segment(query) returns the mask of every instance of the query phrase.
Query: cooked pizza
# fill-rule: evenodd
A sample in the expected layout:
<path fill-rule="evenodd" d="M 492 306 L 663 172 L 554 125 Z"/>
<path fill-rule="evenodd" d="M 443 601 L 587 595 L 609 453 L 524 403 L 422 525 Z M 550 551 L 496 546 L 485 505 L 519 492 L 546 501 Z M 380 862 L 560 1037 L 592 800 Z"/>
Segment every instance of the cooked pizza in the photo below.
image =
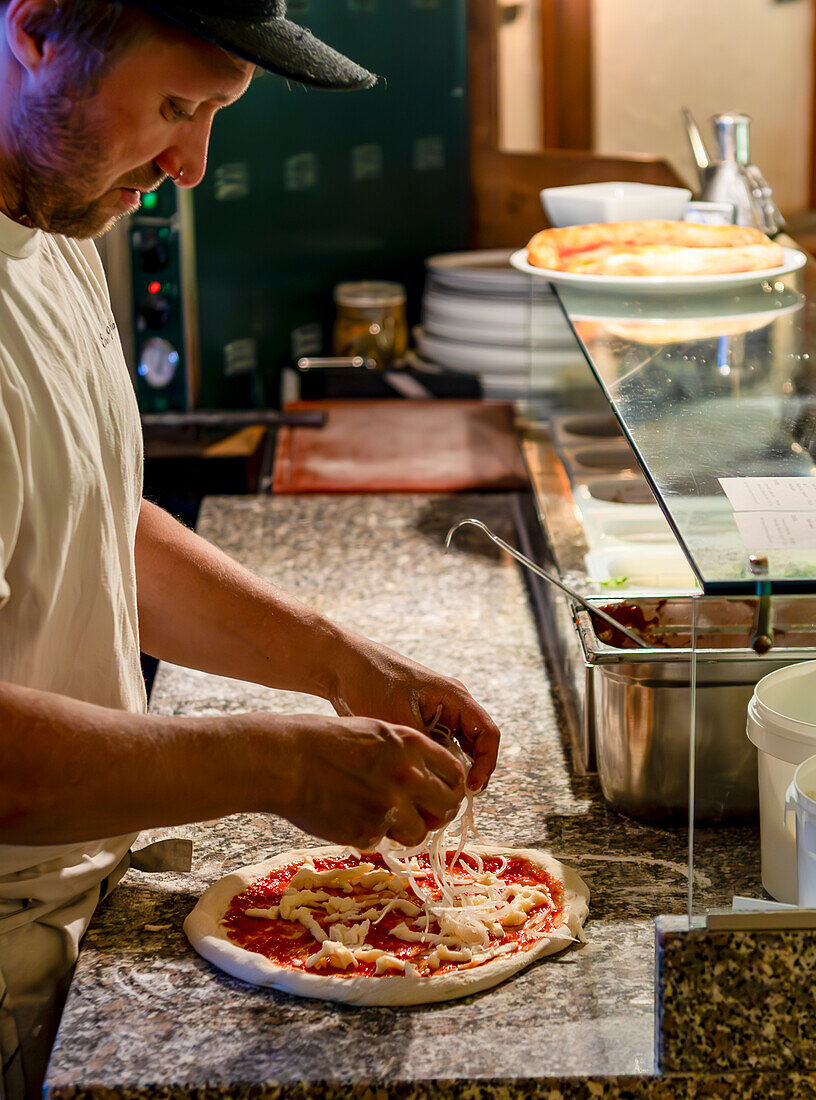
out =
<path fill-rule="evenodd" d="M 587 914 L 588 890 L 578 875 L 543 852 L 479 845 L 460 850 L 443 848 L 438 837 L 423 852 L 397 856 L 394 848 L 363 854 L 336 847 L 293 850 L 233 873 L 208 889 L 184 924 L 190 943 L 203 957 L 232 976 L 260 986 L 270 986 L 296 995 L 366 1005 L 408 1005 L 453 999 L 491 987 L 535 961 L 583 939 L 582 926 Z"/>
<path fill-rule="evenodd" d="M 588 225 L 544 230 L 533 237 L 527 247 L 529 264 L 549 270 L 607 276 L 684 276 L 725 274 L 776 268 L 784 263 L 784 250 L 756 228 L 740 226 L 713 226 L 675 221 L 644 220 L 632 222 Z"/>

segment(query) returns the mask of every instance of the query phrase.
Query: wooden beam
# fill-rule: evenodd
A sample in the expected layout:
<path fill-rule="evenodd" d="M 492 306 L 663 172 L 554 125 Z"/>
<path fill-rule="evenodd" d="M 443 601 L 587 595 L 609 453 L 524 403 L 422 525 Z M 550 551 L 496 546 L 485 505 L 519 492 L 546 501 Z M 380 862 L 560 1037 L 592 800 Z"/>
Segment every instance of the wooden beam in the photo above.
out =
<path fill-rule="evenodd" d="M 561 95 L 560 88 L 562 70 L 562 60 L 560 56 L 559 8 L 560 0 L 540 0 L 540 40 L 541 84 L 540 93 L 542 98 L 541 105 L 542 131 L 541 148 L 560 148 L 561 123 L 560 112 Z"/>
<path fill-rule="evenodd" d="M 557 147 L 561 149 L 588 150 L 593 148 L 593 108 L 591 0 L 558 0 L 556 29 L 560 64 L 558 94 L 558 110 L 559 122 Z"/>
<path fill-rule="evenodd" d="M 591 0 L 541 0 L 541 16 L 542 116 L 544 120 L 543 148 L 589 150 L 593 147 L 592 74 L 592 43 Z"/>
<path fill-rule="evenodd" d="M 485 148 L 494 149 L 498 147 L 498 14 L 495 0 L 467 0 L 467 53 L 470 141 L 471 149 Z"/>
<path fill-rule="evenodd" d="M 811 104 L 810 139 L 810 208 L 816 208 L 816 0 L 811 0 L 811 6 L 814 12 L 813 19 L 813 30 L 811 46 Z"/>

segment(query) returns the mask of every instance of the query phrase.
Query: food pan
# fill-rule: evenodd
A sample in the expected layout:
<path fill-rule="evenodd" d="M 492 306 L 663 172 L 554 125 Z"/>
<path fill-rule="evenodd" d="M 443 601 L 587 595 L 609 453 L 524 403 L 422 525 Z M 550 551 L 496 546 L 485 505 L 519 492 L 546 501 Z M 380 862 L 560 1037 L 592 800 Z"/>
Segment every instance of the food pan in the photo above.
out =
<path fill-rule="evenodd" d="M 642 507 L 649 506 L 658 507 L 657 502 L 645 478 L 638 476 L 633 477 L 602 477 L 593 479 L 576 486 L 574 490 L 575 501 L 581 511 L 588 508 L 611 504 Z"/>
<path fill-rule="evenodd" d="M 553 418 L 551 423 L 554 441 L 560 447 L 576 445 L 583 446 L 611 441 L 617 438 L 623 439 L 622 429 L 614 416 L 607 412 L 605 413 L 591 413 L 568 415 Z"/>
<path fill-rule="evenodd" d="M 594 745 L 595 761 L 604 796 L 614 809 L 641 818 L 687 817 L 688 809 L 691 650 L 690 645 L 691 600 L 676 598 L 604 603 L 610 614 L 636 629 L 651 643 L 648 649 L 627 648 L 632 644 L 581 609 L 576 622 L 587 671 L 586 742 Z M 810 598 L 774 601 L 775 648 L 760 657 L 749 647 L 757 601 L 700 598 L 698 604 L 695 816 L 699 822 L 754 816 L 758 807 L 756 753 L 745 733 L 747 707 L 757 681 L 767 673 L 790 663 L 816 658 L 816 601 Z"/>
<path fill-rule="evenodd" d="M 560 453 L 572 484 L 599 477 L 625 475 L 629 476 L 640 475 L 637 460 L 630 446 L 623 440 L 564 448 Z"/>
<path fill-rule="evenodd" d="M 584 559 L 588 577 L 608 589 L 614 589 L 611 595 L 630 596 L 636 593 L 651 595 L 658 593 L 665 595 L 688 594 L 694 592 L 697 587 L 696 581 L 685 556 L 678 546 L 665 543 L 661 545 L 619 546 L 591 550 Z"/>

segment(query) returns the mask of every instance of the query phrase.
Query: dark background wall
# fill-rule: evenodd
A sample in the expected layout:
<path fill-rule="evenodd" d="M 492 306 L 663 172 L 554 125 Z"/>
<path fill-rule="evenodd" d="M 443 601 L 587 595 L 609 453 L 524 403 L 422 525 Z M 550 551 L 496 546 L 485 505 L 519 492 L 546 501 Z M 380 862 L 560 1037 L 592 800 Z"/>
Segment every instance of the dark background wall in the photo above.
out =
<path fill-rule="evenodd" d="M 227 408 L 278 404 L 280 368 L 299 355 L 329 352 L 334 308 L 330 292 L 337 281 L 361 278 L 393 279 L 408 284 L 410 314 L 417 316 L 425 255 L 468 247 L 467 107 L 465 97 L 465 0 L 290 0 L 288 15 L 381 76 L 376 88 L 364 92 L 338 93 L 307 89 L 266 74 L 255 80 L 244 98 L 215 119 L 207 177 L 194 193 L 202 365 L 201 406 Z"/>

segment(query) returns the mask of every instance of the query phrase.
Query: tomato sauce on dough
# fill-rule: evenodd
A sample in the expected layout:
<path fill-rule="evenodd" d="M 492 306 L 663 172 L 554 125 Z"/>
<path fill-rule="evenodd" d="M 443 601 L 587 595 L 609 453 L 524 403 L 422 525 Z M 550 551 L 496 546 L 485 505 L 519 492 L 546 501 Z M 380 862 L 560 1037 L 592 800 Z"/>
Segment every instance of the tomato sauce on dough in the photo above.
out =
<path fill-rule="evenodd" d="M 279 867 L 234 897 L 221 922 L 230 940 L 246 950 L 258 953 L 283 967 L 306 970 L 306 960 L 320 948 L 310 932 L 296 920 L 247 918 L 246 910 L 276 907 L 302 863 L 294 862 Z M 524 925 L 506 928 L 499 944 L 515 943 L 522 951 L 562 924 L 563 888 L 559 881 L 524 857 L 511 857 L 500 873 L 500 884 L 533 886 L 548 894 L 550 902 L 531 909 Z M 372 923 L 365 938 L 366 945 L 418 964 L 433 950 L 432 944 L 403 941 L 389 933 L 395 926 L 408 920 L 403 912 L 391 909 L 377 924 Z M 339 977 L 374 976 L 376 963 L 360 960 L 348 970 L 339 970 L 323 960 L 307 971 Z M 427 854 L 415 859 L 421 869 L 415 874 L 419 884 L 429 895 L 439 893 L 432 879 Z M 359 861 L 353 856 L 314 859 L 315 871 L 356 867 Z M 483 857 L 484 871 L 496 874 L 503 865 L 499 856 Z M 326 915 L 319 906 L 310 910 L 318 923 L 328 931 L 332 925 L 325 922 Z M 443 962 L 433 973 L 438 974 L 460 969 L 463 963 Z M 365 862 L 384 869 L 383 857 L 376 853 L 364 855 Z M 354 897 L 341 889 L 320 885 L 321 890 L 338 897 Z M 458 862 L 475 869 L 475 864 L 465 853 Z M 421 905 L 410 891 L 408 897 Z M 535 928 L 528 928 L 530 921 L 535 921 Z M 386 891 L 384 899 L 394 897 Z M 371 890 L 364 889 L 363 893 L 370 896 Z"/>

